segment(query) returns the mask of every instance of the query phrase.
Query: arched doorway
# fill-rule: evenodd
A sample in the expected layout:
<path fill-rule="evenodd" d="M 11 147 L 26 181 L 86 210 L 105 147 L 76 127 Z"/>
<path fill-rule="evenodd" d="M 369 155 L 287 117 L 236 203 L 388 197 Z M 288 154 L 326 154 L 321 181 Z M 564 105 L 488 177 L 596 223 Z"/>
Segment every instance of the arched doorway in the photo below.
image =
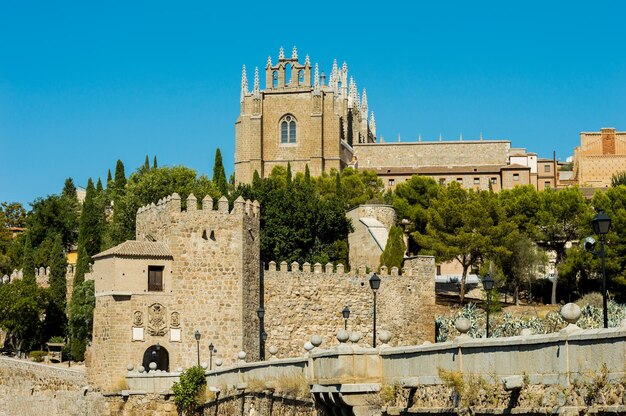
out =
<path fill-rule="evenodd" d="M 154 361 L 157 365 L 156 370 L 169 371 L 169 354 L 167 350 L 162 346 L 157 344 L 148 348 L 144 353 L 143 358 L 142 365 L 148 372 L 150 369 L 149 364 Z"/>

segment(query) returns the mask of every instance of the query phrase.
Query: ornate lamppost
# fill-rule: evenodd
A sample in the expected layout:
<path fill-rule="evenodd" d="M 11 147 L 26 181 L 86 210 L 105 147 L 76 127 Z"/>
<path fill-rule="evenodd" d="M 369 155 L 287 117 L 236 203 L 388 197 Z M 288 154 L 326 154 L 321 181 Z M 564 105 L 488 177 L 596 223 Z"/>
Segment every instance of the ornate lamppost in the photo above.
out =
<path fill-rule="evenodd" d="M 608 319 L 607 296 L 607 282 L 605 266 L 605 251 L 604 253 L 605 238 L 609 231 L 611 223 L 611 219 L 603 210 L 599 210 L 596 216 L 591 221 L 594 232 L 597 234 L 600 240 L 600 251 L 602 274 L 602 278 L 603 314 L 604 328 L 608 328 Z"/>
<path fill-rule="evenodd" d="M 260 343 L 259 348 L 259 354 L 260 360 L 265 360 L 265 342 L 263 338 L 264 328 L 264 320 L 265 310 L 262 306 L 257 309 L 257 315 L 259 319 L 259 339 Z"/>
<path fill-rule="evenodd" d="M 342 311 L 342 315 L 344 320 L 344 330 L 347 330 L 347 322 L 349 318 L 350 314 L 350 308 L 349 310 L 348 306 L 345 306 Z"/>
<path fill-rule="evenodd" d="M 214 353 L 217 353 L 217 349 L 215 349 L 213 343 L 212 345 L 212 341 L 209 345 L 210 358 L 209 365 L 209 370 L 212 370 L 212 358 Z"/>
<path fill-rule="evenodd" d="M 373 342 L 372 344 L 375 349 L 376 345 L 376 318 L 377 318 L 376 314 L 377 310 L 376 305 L 376 298 L 377 290 L 379 289 L 381 281 L 380 277 L 375 273 L 369 278 L 369 284 L 371 289 L 373 293 Z"/>
<path fill-rule="evenodd" d="M 490 308 L 490 299 L 491 291 L 494 286 L 494 279 L 490 276 L 492 275 L 488 275 L 482 279 L 483 288 L 486 292 L 487 301 L 486 316 L 486 337 L 489 338 L 490 332 L 489 320 Z"/>
<path fill-rule="evenodd" d="M 200 366 L 200 360 L 199 347 L 199 343 L 201 338 L 201 334 L 199 330 L 196 330 L 194 334 L 195 338 L 197 342 L 197 365 Z"/>

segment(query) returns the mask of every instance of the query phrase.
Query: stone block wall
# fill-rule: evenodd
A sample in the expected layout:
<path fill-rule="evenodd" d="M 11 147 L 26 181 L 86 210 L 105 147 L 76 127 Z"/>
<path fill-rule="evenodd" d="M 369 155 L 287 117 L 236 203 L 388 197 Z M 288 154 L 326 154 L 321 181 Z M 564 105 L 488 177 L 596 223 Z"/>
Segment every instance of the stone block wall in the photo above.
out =
<path fill-rule="evenodd" d="M 394 224 L 396 215 L 394 208 L 389 205 L 371 205 L 361 205 L 347 212 L 346 215 L 351 221 L 354 231 L 348 235 L 349 253 L 349 262 L 351 268 L 356 268 L 363 265 L 373 270 L 377 270 L 380 264 L 380 257 L 385 247 L 380 248 L 365 224 L 360 221 L 361 218 L 373 218 L 381 222 L 385 227 L 389 231 Z"/>
<path fill-rule="evenodd" d="M 364 267 L 350 274 L 343 273 L 343 266 L 339 265 L 335 270 L 331 263 L 323 268 L 318 264 L 312 267 L 306 264 L 301 268 L 296 262 L 289 267 L 285 262 L 278 269 L 273 261 L 264 275 L 265 295 L 265 329 L 268 334 L 267 346 L 277 346 L 279 357 L 302 355 L 304 342 L 310 339 L 311 335 L 318 334 L 324 338 L 323 348 L 337 344 L 336 333 L 345 327 L 341 312 L 346 305 L 351 311 L 347 330 L 359 332 L 362 336 L 361 345 L 371 345 L 373 326 L 373 296 Z M 377 296 L 377 329 L 392 332 L 392 345 L 412 345 L 434 340 L 435 298 L 435 263 L 433 257 L 422 257 L 418 268 L 399 270 L 394 269 L 389 275 L 384 267 L 381 274 L 382 281 Z"/>

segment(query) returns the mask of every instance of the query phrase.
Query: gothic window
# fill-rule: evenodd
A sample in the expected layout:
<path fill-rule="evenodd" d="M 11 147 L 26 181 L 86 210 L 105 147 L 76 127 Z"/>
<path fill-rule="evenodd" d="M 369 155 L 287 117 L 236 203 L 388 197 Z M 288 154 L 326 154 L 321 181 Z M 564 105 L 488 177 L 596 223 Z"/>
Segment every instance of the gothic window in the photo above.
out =
<path fill-rule="evenodd" d="M 287 86 L 291 84 L 292 74 L 292 69 L 291 64 L 287 64 L 285 68 L 285 85 Z"/>
<path fill-rule="evenodd" d="M 286 115 L 281 119 L 280 124 L 280 142 L 283 144 L 296 144 L 296 121 L 294 117 L 290 115 Z"/>
<path fill-rule="evenodd" d="M 273 88 L 277 88 L 278 86 L 278 73 L 277 71 L 273 71 L 272 76 L 272 82 Z"/>
<path fill-rule="evenodd" d="M 298 75 L 298 85 L 303 85 L 304 83 L 304 70 L 299 70 Z"/>

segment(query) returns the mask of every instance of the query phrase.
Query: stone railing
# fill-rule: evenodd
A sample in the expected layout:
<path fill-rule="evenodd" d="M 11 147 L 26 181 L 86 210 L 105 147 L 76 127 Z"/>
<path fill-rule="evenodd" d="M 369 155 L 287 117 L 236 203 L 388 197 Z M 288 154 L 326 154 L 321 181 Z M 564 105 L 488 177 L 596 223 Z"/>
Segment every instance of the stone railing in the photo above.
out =
<path fill-rule="evenodd" d="M 391 336 L 387 331 L 379 331 L 380 346 L 376 348 L 359 346 L 360 334 L 341 331 L 337 334 L 338 346 L 327 350 L 321 348 L 321 337 L 315 335 L 303 345 L 305 352 L 303 358 L 275 359 L 276 348 L 269 348 L 271 358 L 266 362 L 245 363 L 245 353 L 240 353 L 240 362 L 231 367 L 206 372 L 208 387 L 214 391 L 274 391 L 282 378 L 303 378 L 311 387 L 311 392 L 316 401 L 328 407 L 349 407 L 359 414 L 358 408 L 372 410 L 372 396 L 384 386 L 396 385 L 406 388 L 445 385 L 441 371 L 480 378 L 496 385 L 504 384 L 507 390 L 520 389 L 523 385 L 566 386 L 588 380 L 590 374 L 599 374 L 604 368 L 608 382 L 622 380 L 626 375 L 626 319 L 619 328 L 584 330 L 574 325 L 580 314 L 579 308 L 576 316 L 565 316 L 570 324 L 558 333 L 532 336 L 526 329 L 518 336 L 502 338 L 476 339 L 467 336 L 468 322 L 458 322 L 457 329 L 463 334 L 452 341 L 433 344 L 426 342 L 420 346 L 394 347 L 388 346 Z M 151 393 L 168 391 L 181 373 L 146 373 L 129 372 L 127 379 L 130 389 Z"/>

